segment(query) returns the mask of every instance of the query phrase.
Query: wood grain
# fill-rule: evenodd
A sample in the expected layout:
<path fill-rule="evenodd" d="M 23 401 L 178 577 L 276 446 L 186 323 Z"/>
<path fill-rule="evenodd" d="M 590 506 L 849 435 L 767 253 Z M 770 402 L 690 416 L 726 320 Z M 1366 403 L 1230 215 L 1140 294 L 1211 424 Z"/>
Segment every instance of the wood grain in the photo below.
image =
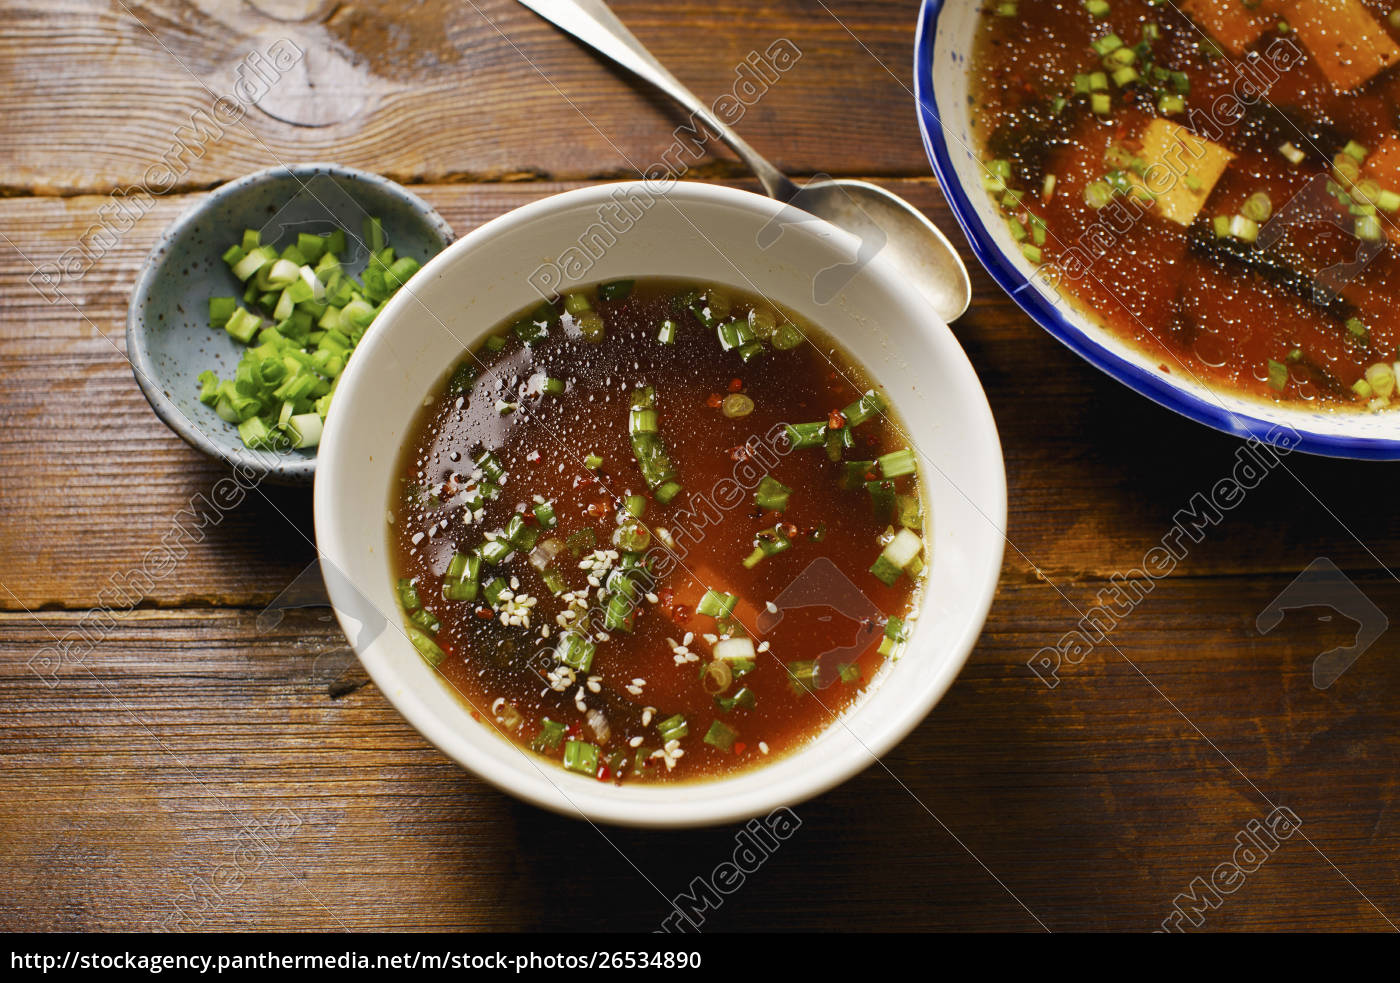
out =
<path fill-rule="evenodd" d="M 14 371 L 3 398 L 7 418 L 21 424 L 0 430 L 0 469 L 26 478 L 11 488 L 0 521 L 1 608 L 94 605 L 110 576 L 136 569 L 198 495 L 205 495 L 224 472 L 167 430 L 149 410 L 124 358 L 124 322 L 129 286 L 159 231 L 197 196 L 163 198 L 56 304 L 25 283 L 34 265 L 50 261 L 87 229 L 105 200 L 97 196 L 0 200 L 0 227 L 22 250 L 1 242 L 0 353 Z M 1233 469 L 1239 442 L 1190 423 L 1141 399 L 1095 371 L 1042 332 L 976 267 L 974 306 L 955 328 L 987 388 L 1004 444 L 1013 508 L 1007 551 L 1008 578 L 1046 577 L 1058 585 L 1140 568 L 1145 552 L 1171 532 L 1177 512 Z M 1354 494 L 1373 474 L 1372 466 L 1292 455 L 1193 548 L 1176 572 L 1195 575 L 1299 570 L 1323 553 L 1345 569 L 1375 570 L 1400 538 L 1384 497 Z M 226 515 L 172 575 L 153 585 L 145 603 L 172 606 L 196 603 L 265 604 L 310 561 L 308 495 L 270 487 L 249 495 L 248 506 Z M 419 189 L 460 233 L 523 203 L 576 184 L 426 186 Z M 954 238 L 960 236 L 932 180 L 904 179 L 881 182 L 923 208 Z"/>
<path fill-rule="evenodd" d="M 1312 687 L 1309 662 L 1336 632 L 1304 619 L 1266 639 L 1253 632 L 1252 617 L 1286 581 L 1276 577 L 1255 581 L 1176 578 L 1112 635 L 1119 652 L 1095 653 L 1051 691 L 1029 676 L 1023 659 L 1061 619 L 1059 598 L 1045 585 L 1005 586 L 971 663 L 935 713 L 895 752 L 845 786 L 795 809 L 803 826 L 705 926 L 707 930 L 768 928 L 825 931 L 907 929 L 1037 930 L 1037 923 L 978 863 L 983 863 L 1051 930 L 1155 927 L 1192 879 L 1230 857 L 1236 830 L 1277 803 L 1296 811 L 1312 844 L 1292 838 L 1206 921 L 1210 929 L 1385 928 L 1385 921 L 1327 863 L 1333 862 L 1392 919 L 1400 898 L 1397 796 L 1400 664 L 1382 650 L 1367 655 L 1329 691 Z M 75 626 L 72 612 L 0 615 L 0 738 L 8 762 L 0 777 L 0 858 L 17 876 L 0 885 L 0 914 L 7 929 L 128 929 L 156 921 L 178 928 L 653 928 L 668 911 L 667 900 L 734 851 L 737 826 L 680 835 L 601 829 L 520 805 L 453 766 L 412 731 L 363 678 L 323 610 L 294 611 L 270 630 L 249 610 L 144 611 L 124 616 L 96 654 L 44 683 L 26 666 L 37 646 Z M 224 883 L 237 849 L 290 815 L 293 828 L 251 859 L 236 891 Z M 1383 607 L 1400 605 L 1400 587 L 1376 577 L 1362 584 Z"/>
<path fill-rule="evenodd" d="M 412 182 L 632 176 L 662 157 L 685 116 L 663 98 L 647 93 L 513 0 L 430 0 L 413 4 L 308 4 L 305 20 L 276 19 L 239 0 L 191 4 L 166 0 L 104 4 L 66 0 L 0 12 L 0 138 L 9 158 L 0 185 L 13 193 L 70 194 L 136 185 L 218 95 L 235 96 L 239 64 L 285 38 L 308 55 L 278 79 L 245 118 L 216 139 L 185 142 L 201 154 L 182 153 L 178 187 L 203 188 L 273 163 L 330 159 Z M 615 11 L 672 71 L 707 101 L 734 90 L 744 59 L 786 37 L 802 51 L 796 65 L 759 95 L 741 123 L 759 150 L 793 173 L 926 173 L 908 87 L 915 10 L 903 3 L 842 2 L 830 5 L 836 16 L 801 0 L 712 3 L 678 18 L 670 5 L 620 0 Z M 727 150 L 709 174 L 739 173 Z M 103 133 L 103 151 L 94 154 L 94 133 Z"/>

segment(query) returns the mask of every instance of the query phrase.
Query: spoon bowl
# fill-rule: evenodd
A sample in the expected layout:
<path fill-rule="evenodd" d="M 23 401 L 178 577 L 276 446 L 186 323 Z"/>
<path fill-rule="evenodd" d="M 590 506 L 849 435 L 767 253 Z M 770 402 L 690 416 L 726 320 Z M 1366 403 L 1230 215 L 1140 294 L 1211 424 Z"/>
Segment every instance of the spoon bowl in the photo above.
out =
<path fill-rule="evenodd" d="M 971 284 L 966 270 L 945 235 L 924 215 L 905 200 L 876 185 L 853 179 L 832 179 L 803 185 L 789 203 L 858 237 L 861 244 L 854 264 L 861 264 L 878 253 L 884 256 L 910 284 L 916 287 L 943 321 L 950 323 L 966 312 L 971 300 Z M 818 282 L 816 292 L 825 293 L 828 287 Z M 831 298 L 816 297 L 821 303 Z"/>

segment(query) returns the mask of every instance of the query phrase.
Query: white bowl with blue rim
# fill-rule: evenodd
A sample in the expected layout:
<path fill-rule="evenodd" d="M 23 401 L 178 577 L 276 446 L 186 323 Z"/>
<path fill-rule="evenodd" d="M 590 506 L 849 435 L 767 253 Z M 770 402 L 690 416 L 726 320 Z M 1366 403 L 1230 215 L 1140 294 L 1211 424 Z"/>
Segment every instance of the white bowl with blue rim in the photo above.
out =
<path fill-rule="evenodd" d="M 933 170 L 975 255 L 1002 289 L 1046 331 L 1104 373 L 1170 410 L 1224 432 L 1320 455 L 1359 459 L 1400 460 L 1400 414 L 1318 409 L 1301 403 L 1274 402 L 1207 386 L 1183 374 L 1163 371 L 1157 358 L 1114 334 L 1056 292 L 1049 277 L 1035 277 L 1036 267 L 1022 255 L 998 207 L 981 185 L 982 168 L 969 116 L 970 65 L 982 5 L 964 0 L 923 0 L 915 41 L 914 77 L 920 127 Z"/>

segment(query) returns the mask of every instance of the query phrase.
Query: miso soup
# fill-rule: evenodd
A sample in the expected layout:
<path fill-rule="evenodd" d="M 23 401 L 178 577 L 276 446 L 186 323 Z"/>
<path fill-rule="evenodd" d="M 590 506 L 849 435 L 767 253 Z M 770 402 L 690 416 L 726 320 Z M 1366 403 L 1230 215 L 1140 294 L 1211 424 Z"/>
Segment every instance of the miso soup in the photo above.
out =
<path fill-rule="evenodd" d="M 404 631 L 486 727 L 567 769 L 606 782 L 660 782 L 721 777 L 791 752 L 835 721 L 862 693 L 887 659 L 898 658 L 913 626 L 926 556 L 918 458 L 875 380 L 816 327 L 761 298 L 713 285 L 661 280 L 606 282 L 533 307 L 506 320 L 442 379 L 411 428 L 389 510 Z"/>
<path fill-rule="evenodd" d="M 1063 296 L 1157 360 L 1160 371 L 1270 401 L 1378 412 L 1394 407 L 1400 342 L 1400 263 L 1394 245 L 1400 238 L 1400 12 L 1390 0 L 1095 0 L 1064 2 L 985 3 L 971 67 L 972 115 L 986 167 L 984 178 L 1021 250 Z"/>

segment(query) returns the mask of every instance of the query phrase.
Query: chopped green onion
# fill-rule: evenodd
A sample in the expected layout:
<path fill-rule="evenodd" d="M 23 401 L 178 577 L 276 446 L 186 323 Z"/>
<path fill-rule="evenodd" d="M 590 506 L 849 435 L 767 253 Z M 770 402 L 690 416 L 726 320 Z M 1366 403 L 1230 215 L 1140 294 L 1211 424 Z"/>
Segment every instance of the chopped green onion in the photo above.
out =
<path fill-rule="evenodd" d="M 1267 365 L 1267 381 L 1269 386 L 1278 391 L 1284 391 L 1288 381 L 1288 370 L 1286 364 L 1269 359 Z"/>
<path fill-rule="evenodd" d="M 675 342 L 679 329 L 678 322 L 670 318 L 665 318 L 660 324 L 658 332 L 658 340 L 660 344 L 666 345 L 670 345 Z"/>
<path fill-rule="evenodd" d="M 481 548 L 482 561 L 494 566 L 503 562 L 515 550 L 506 539 L 496 538 L 488 538 Z"/>
<path fill-rule="evenodd" d="M 1343 148 L 1342 152 L 1355 160 L 1358 164 L 1364 162 L 1368 154 L 1368 149 L 1363 145 L 1354 140 L 1350 140 Z"/>
<path fill-rule="evenodd" d="M 1365 241 L 1381 241 L 1384 237 L 1384 231 L 1377 216 L 1373 215 L 1363 215 L 1355 220 L 1354 230 L 1356 237 Z"/>
<path fill-rule="evenodd" d="M 719 618 L 728 618 L 733 611 L 737 603 L 737 596 L 708 588 L 695 609 L 698 614 Z"/>
<path fill-rule="evenodd" d="M 890 618 L 887 622 L 884 631 L 884 636 L 898 642 L 902 642 L 907 640 L 908 633 L 906 624 L 903 618 L 896 616 Z"/>
<path fill-rule="evenodd" d="M 660 436 L 655 407 L 655 395 L 653 387 L 643 387 L 634 391 L 629 412 L 629 424 L 633 453 L 644 480 L 664 505 L 681 489 L 676 481 L 677 475 L 664 441 Z M 666 486 L 666 498 L 662 497 L 662 486 Z"/>
<path fill-rule="evenodd" d="M 436 634 L 440 627 L 440 621 L 432 611 L 426 608 L 421 608 L 409 615 L 409 620 L 421 629 L 431 635 Z"/>
<path fill-rule="evenodd" d="M 1246 200 L 1241 210 L 1243 216 L 1256 222 L 1266 221 L 1272 215 L 1272 203 L 1268 194 L 1261 191 L 1253 194 Z"/>
<path fill-rule="evenodd" d="M 532 743 L 532 748 L 540 753 L 557 750 L 562 741 L 567 729 L 564 724 L 552 720 L 545 716 L 541 722 L 541 730 Z"/>
<path fill-rule="evenodd" d="M 1086 185 L 1084 191 L 1084 199 L 1086 204 L 1097 211 L 1108 205 L 1112 200 L 1114 194 L 1112 189 L 1105 181 L 1095 181 Z"/>
<path fill-rule="evenodd" d="M 886 478 L 893 478 L 914 473 L 917 468 L 917 462 L 914 452 L 910 449 L 907 448 L 888 453 L 878 458 L 878 462 L 882 472 Z"/>
<path fill-rule="evenodd" d="M 567 584 L 562 575 L 559 571 L 551 567 L 546 569 L 541 573 L 541 577 L 546 586 L 555 597 L 563 593 L 567 588 Z"/>
<path fill-rule="evenodd" d="M 1253 243 L 1257 238 L 1259 229 L 1257 222 L 1243 215 L 1236 215 L 1230 218 L 1229 232 L 1232 237 L 1247 243 Z"/>
<path fill-rule="evenodd" d="M 504 578 L 497 576 L 483 586 L 482 591 L 488 604 L 494 608 L 499 606 L 503 593 L 510 588 Z"/>
<path fill-rule="evenodd" d="M 799 449 L 811 447 L 822 446 L 825 438 L 826 421 L 785 425 L 785 432 L 789 443 L 793 449 Z"/>
<path fill-rule="evenodd" d="M 884 411 L 886 407 L 884 401 L 877 391 L 869 390 L 860 398 L 843 409 L 842 413 L 848 426 L 857 426 L 877 416 Z"/>
<path fill-rule="evenodd" d="M 893 511 L 895 503 L 895 486 L 893 480 L 885 479 L 883 480 L 872 480 L 865 482 L 865 487 L 870 497 L 874 513 L 877 519 L 883 520 L 889 518 Z"/>
<path fill-rule="evenodd" d="M 1105 0 L 1084 0 L 1083 6 L 1092 17 L 1098 18 L 1102 18 L 1107 16 L 1110 10 L 1109 3 Z"/>
<path fill-rule="evenodd" d="M 1117 69 L 1113 72 L 1111 77 L 1116 85 L 1121 88 L 1125 87 L 1136 81 L 1140 78 L 1139 74 L 1134 67 L 1125 66 Z"/>
<path fill-rule="evenodd" d="M 405 625 L 404 630 L 414 648 L 429 665 L 435 668 L 445 659 L 445 653 L 430 636 L 414 627 Z"/>
<path fill-rule="evenodd" d="M 791 686 L 795 692 L 813 691 L 817 688 L 816 671 L 816 665 L 815 661 L 802 660 L 787 663 L 785 667 L 789 675 Z"/>
<path fill-rule="evenodd" d="M 916 563 L 923 548 L 923 542 L 920 536 L 906 528 L 898 530 L 883 550 L 870 572 L 883 582 L 892 587 L 900 573 L 906 573 Z"/>
<path fill-rule="evenodd" d="M 773 347 L 778 350 L 790 350 L 795 348 L 803 342 L 804 337 L 794 324 L 786 322 L 777 327 L 772 338 Z"/>
<path fill-rule="evenodd" d="M 755 503 L 758 508 L 770 511 L 783 511 L 787 509 L 789 500 L 792 490 L 771 476 L 766 474 L 757 487 L 755 494 Z"/>
<path fill-rule="evenodd" d="M 1124 43 L 1120 37 L 1115 33 L 1111 33 L 1090 43 L 1095 52 L 1101 56 L 1107 56 L 1114 52 L 1124 48 Z"/>
<path fill-rule="evenodd" d="M 564 767 L 568 770 L 587 775 L 597 776 L 599 748 L 592 743 L 574 740 L 569 740 L 565 743 L 563 761 Z"/>
<path fill-rule="evenodd" d="M 876 466 L 876 461 L 849 461 L 844 463 L 841 487 L 847 490 L 852 490 L 862 488 L 866 481 L 872 479 Z"/>
<path fill-rule="evenodd" d="M 896 519 L 902 527 L 918 530 L 922 527 L 922 520 L 920 499 L 917 494 L 896 495 Z"/>
<path fill-rule="evenodd" d="M 689 735 L 687 720 L 683 715 L 678 714 L 661 721 L 657 726 L 658 732 L 663 741 L 667 743 L 673 740 L 680 740 Z"/>
<path fill-rule="evenodd" d="M 415 586 L 409 578 L 401 578 L 397 583 L 397 591 L 401 607 L 407 612 L 412 612 L 421 607 L 421 602 Z"/>
<path fill-rule="evenodd" d="M 555 656 L 557 660 L 578 672 L 586 672 L 590 669 L 596 650 L 596 644 L 576 631 L 565 631 L 559 635 L 555 651 Z"/>
<path fill-rule="evenodd" d="M 780 526 L 775 526 L 770 529 L 762 530 L 755 534 L 756 547 L 753 551 L 743 562 L 743 566 L 747 569 L 751 569 L 765 558 L 776 555 L 789 549 L 793 543 Z"/>
<path fill-rule="evenodd" d="M 731 751 L 739 733 L 716 718 L 711 724 L 704 737 L 704 742 L 721 750 L 727 752 Z"/>

